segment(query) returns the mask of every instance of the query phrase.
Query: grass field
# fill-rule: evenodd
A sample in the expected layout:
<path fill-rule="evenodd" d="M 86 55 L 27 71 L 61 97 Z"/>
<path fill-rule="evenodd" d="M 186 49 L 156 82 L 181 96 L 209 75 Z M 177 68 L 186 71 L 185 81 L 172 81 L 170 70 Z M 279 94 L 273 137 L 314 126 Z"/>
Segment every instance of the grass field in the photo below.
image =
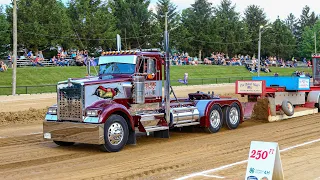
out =
<path fill-rule="evenodd" d="M 182 85 L 176 81 L 183 78 L 186 71 L 189 75 L 189 85 L 205 84 L 226 83 L 231 83 L 237 81 L 235 80 L 249 79 L 253 76 L 257 76 L 257 73 L 251 73 L 246 70 L 244 66 L 213 66 L 201 65 L 197 66 L 172 66 L 170 71 L 171 75 L 171 85 Z M 59 81 L 65 80 L 71 77 L 78 78 L 86 76 L 86 67 L 79 67 L 74 66 L 70 67 L 35 67 L 17 68 L 17 86 L 28 86 L 51 85 L 55 85 Z M 0 95 L 4 95 L 11 94 L 12 70 L 11 68 L 6 72 L 0 72 L 0 87 L 9 86 L 9 88 L 0 88 Z M 272 73 L 267 73 L 261 72 L 260 75 L 263 76 L 272 76 L 274 72 L 278 72 L 279 76 L 290 76 L 295 70 L 308 72 L 311 73 L 311 69 L 303 68 L 280 68 L 272 67 Z M 30 93 L 55 92 L 55 86 L 50 86 L 46 87 L 17 87 L 17 93 L 20 94 Z M 92 66 L 91 72 L 94 73 L 96 72 Z"/>

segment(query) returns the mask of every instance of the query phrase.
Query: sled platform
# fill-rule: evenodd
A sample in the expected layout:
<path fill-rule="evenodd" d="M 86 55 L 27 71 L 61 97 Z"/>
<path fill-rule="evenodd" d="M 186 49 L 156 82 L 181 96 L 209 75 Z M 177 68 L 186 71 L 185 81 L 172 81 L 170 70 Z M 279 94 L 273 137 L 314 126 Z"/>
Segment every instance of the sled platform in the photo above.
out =
<path fill-rule="evenodd" d="M 280 115 L 277 111 L 277 115 L 271 116 L 273 115 L 269 115 L 268 120 L 270 122 L 274 122 L 287 119 L 298 117 L 302 116 L 315 114 L 318 113 L 318 108 L 309 108 L 301 107 L 297 107 L 293 110 L 295 111 L 293 115 L 292 116 L 288 116 L 282 112 L 279 113 L 281 113 Z"/>

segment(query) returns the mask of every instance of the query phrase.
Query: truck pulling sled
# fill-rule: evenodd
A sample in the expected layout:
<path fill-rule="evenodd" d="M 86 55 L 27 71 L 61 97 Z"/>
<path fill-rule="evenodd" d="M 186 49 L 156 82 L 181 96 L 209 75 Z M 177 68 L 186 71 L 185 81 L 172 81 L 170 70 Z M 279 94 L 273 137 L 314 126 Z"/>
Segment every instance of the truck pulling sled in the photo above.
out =
<path fill-rule="evenodd" d="M 267 116 L 263 117 L 270 122 L 311 114 L 318 113 L 320 109 L 320 54 L 313 54 L 312 59 L 313 64 L 312 68 L 313 72 L 313 83 L 309 77 L 253 77 L 252 80 L 246 81 L 236 81 L 236 94 L 240 94 L 243 96 L 248 95 L 248 102 L 243 103 L 244 119 L 249 119 L 252 115 L 252 113 L 258 113 L 253 111 L 255 105 L 260 104 L 256 102 L 260 99 L 268 100 L 267 107 L 259 107 L 267 110 Z"/>

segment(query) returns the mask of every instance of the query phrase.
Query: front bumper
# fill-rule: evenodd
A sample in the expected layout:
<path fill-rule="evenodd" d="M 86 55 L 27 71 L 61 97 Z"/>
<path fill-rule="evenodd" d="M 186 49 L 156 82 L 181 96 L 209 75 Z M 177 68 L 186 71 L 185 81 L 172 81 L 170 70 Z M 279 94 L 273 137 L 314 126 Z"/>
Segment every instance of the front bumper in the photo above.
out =
<path fill-rule="evenodd" d="M 44 139 L 47 140 L 61 141 L 68 142 L 84 143 L 91 144 L 103 144 L 105 143 L 104 138 L 104 124 L 95 124 L 85 123 L 67 122 L 45 121 L 43 123 L 43 131 Z"/>

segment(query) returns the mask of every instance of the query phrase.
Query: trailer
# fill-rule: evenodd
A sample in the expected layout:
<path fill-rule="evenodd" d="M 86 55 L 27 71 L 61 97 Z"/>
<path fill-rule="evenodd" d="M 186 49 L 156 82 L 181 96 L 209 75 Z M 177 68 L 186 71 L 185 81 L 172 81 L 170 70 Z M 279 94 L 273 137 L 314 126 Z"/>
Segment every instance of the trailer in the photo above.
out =
<path fill-rule="evenodd" d="M 259 100 L 264 99 L 267 101 L 266 107 L 267 115 L 266 119 L 271 122 L 317 113 L 320 111 L 320 54 L 312 54 L 312 72 L 313 70 L 312 82 L 310 77 L 300 77 L 296 76 L 286 77 L 253 77 L 252 80 L 244 81 L 236 81 L 236 94 L 248 97 L 248 102 L 241 104 L 243 105 L 244 119 L 251 119 L 254 108 L 258 103 Z"/>
<path fill-rule="evenodd" d="M 43 123 L 43 131 L 44 139 L 52 141 L 61 146 L 69 146 L 75 143 L 81 143 L 96 144 L 100 146 L 103 151 L 114 152 L 120 151 L 127 144 L 136 144 L 136 132 L 143 132 L 147 134 L 152 134 L 156 137 L 161 138 L 169 138 L 169 129 L 178 128 L 188 126 L 195 126 L 204 128 L 208 133 L 215 133 L 219 131 L 224 124 L 230 129 L 236 129 L 243 120 L 243 113 L 241 104 L 238 99 L 230 98 L 221 98 L 213 93 L 205 93 L 198 91 L 188 94 L 188 97 L 182 98 L 177 98 L 174 93 L 170 85 L 169 66 L 169 61 L 159 50 L 149 49 L 150 50 L 133 51 L 105 52 L 99 59 L 99 75 L 95 77 L 88 77 L 79 79 L 71 78 L 65 81 L 59 82 L 57 86 L 57 104 L 49 108 Z M 164 83 L 165 92 L 163 97 L 162 87 Z M 164 65 L 165 72 L 161 69 Z M 169 92 L 173 92 L 171 98 Z"/>

